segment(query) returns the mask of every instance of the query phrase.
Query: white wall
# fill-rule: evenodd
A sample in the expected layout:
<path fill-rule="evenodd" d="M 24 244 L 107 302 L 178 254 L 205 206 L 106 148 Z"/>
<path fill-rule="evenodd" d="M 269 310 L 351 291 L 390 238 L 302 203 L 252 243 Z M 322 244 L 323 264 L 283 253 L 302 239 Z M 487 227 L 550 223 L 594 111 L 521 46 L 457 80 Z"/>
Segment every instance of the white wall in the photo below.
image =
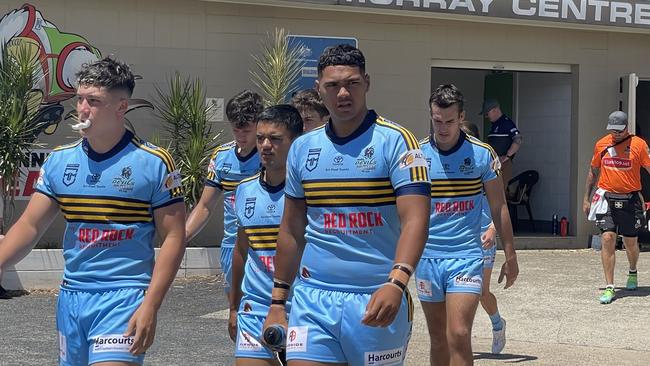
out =
<path fill-rule="evenodd" d="M 531 206 L 535 220 L 551 220 L 553 213 L 570 218 L 570 181 L 571 163 L 569 156 L 571 137 L 571 74 L 531 73 L 518 73 L 518 108 L 517 125 L 522 134 L 524 142 L 514 161 L 513 170 L 513 177 L 526 170 L 533 169 L 539 172 L 540 180 L 533 189 Z M 519 206 L 519 218 L 527 218 L 525 207 Z"/>

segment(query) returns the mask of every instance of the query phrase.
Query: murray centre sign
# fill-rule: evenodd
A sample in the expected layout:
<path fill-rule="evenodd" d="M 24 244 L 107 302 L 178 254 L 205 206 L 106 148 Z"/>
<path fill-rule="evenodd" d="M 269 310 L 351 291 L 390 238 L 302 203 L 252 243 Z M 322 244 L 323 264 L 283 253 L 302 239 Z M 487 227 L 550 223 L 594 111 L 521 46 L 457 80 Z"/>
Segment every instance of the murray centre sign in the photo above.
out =
<path fill-rule="evenodd" d="M 317 3 L 324 5 L 332 5 L 401 11 L 417 11 L 450 14 L 538 21 L 548 21 L 566 23 L 620 27 L 630 27 L 650 29 L 650 0 L 624 0 L 616 1 L 594 0 L 322 0 Z M 315 3 L 308 0 L 292 0 L 296 2 Z"/>

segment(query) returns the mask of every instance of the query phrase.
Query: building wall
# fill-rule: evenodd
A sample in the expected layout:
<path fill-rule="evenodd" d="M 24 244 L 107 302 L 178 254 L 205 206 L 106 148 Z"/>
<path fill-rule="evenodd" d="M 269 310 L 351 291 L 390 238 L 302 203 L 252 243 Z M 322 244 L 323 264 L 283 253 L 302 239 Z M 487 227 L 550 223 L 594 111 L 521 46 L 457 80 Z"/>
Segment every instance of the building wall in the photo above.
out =
<path fill-rule="evenodd" d="M 435 90 L 439 85 L 452 83 L 458 87 L 463 93 L 465 100 L 465 119 L 477 125 L 482 134 L 484 121 L 483 117 L 477 114 L 481 110 L 484 96 L 484 78 L 490 71 L 482 70 L 476 70 L 441 68 L 433 68 L 431 71 L 431 91 Z M 423 103 L 428 104 L 428 95 Z M 482 140 L 487 136 L 480 136 Z"/>
<path fill-rule="evenodd" d="M 134 96 L 154 99 L 154 85 L 164 85 L 166 79 L 176 70 L 203 80 L 208 88 L 208 96 L 226 98 L 251 85 L 248 72 L 253 68 L 252 54 L 258 51 L 261 40 L 275 27 L 282 26 L 294 34 L 302 34 L 356 37 L 368 60 L 368 71 L 371 76 L 370 105 L 388 117 L 409 127 L 419 136 L 426 134 L 427 108 L 426 102 L 430 87 L 431 59 L 440 59 L 556 63 L 573 65 L 577 105 L 572 114 L 571 150 L 563 158 L 575 162 L 570 181 L 573 198 L 570 217 L 586 243 L 586 235 L 593 231 L 580 212 L 584 182 L 593 144 L 604 132 L 603 122 L 610 111 L 617 107 L 617 84 L 619 75 L 635 72 L 642 76 L 650 76 L 648 35 L 513 25 L 505 25 L 328 11 L 232 4 L 191 0 L 123 0 L 101 1 L 59 0 L 35 1 L 31 2 L 62 30 L 82 34 L 105 54 L 112 54 L 132 64 L 134 71 L 145 78 L 139 82 Z M 159 125 L 152 116 L 143 115 L 135 123 L 140 135 L 148 138 Z M 64 128 L 46 142 L 58 143 L 67 141 L 72 132 Z M 8 11 L 22 5 L 22 1 L 0 0 L 0 10 Z M 220 231 L 217 219 L 211 231 Z M 206 242 L 215 242 L 204 235 L 199 240 Z"/>

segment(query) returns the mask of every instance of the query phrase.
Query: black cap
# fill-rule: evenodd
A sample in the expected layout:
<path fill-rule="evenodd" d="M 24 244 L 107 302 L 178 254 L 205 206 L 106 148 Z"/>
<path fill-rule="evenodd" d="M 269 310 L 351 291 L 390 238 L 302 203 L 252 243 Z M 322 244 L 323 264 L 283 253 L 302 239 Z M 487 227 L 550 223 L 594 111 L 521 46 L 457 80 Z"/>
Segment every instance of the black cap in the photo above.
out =
<path fill-rule="evenodd" d="M 486 98 L 484 102 L 481 111 L 478 115 L 484 115 L 491 110 L 495 108 L 500 106 L 497 100 L 493 98 Z"/>

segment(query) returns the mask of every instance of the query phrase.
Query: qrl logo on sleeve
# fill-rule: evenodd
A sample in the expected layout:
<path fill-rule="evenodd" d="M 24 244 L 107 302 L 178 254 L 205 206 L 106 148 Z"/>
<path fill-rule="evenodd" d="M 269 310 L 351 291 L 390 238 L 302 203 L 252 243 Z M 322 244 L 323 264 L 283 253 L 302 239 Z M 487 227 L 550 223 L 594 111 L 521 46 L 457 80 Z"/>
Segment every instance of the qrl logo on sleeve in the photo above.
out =
<path fill-rule="evenodd" d="M 180 187 L 182 184 L 182 178 L 179 170 L 175 170 L 167 175 L 165 179 L 164 178 L 163 192 L 168 191 L 172 189 Z"/>
<path fill-rule="evenodd" d="M 134 344 L 134 337 L 130 336 L 126 337 L 120 334 L 113 334 L 111 335 L 101 335 L 93 338 L 93 346 L 92 351 L 93 353 L 114 352 L 129 352 L 130 347 Z"/>
<path fill-rule="evenodd" d="M 401 159 L 400 157 L 399 168 L 402 170 L 410 168 L 423 167 L 428 167 L 427 161 L 424 156 L 424 153 L 419 149 L 414 149 L 408 151 L 402 155 Z"/>

